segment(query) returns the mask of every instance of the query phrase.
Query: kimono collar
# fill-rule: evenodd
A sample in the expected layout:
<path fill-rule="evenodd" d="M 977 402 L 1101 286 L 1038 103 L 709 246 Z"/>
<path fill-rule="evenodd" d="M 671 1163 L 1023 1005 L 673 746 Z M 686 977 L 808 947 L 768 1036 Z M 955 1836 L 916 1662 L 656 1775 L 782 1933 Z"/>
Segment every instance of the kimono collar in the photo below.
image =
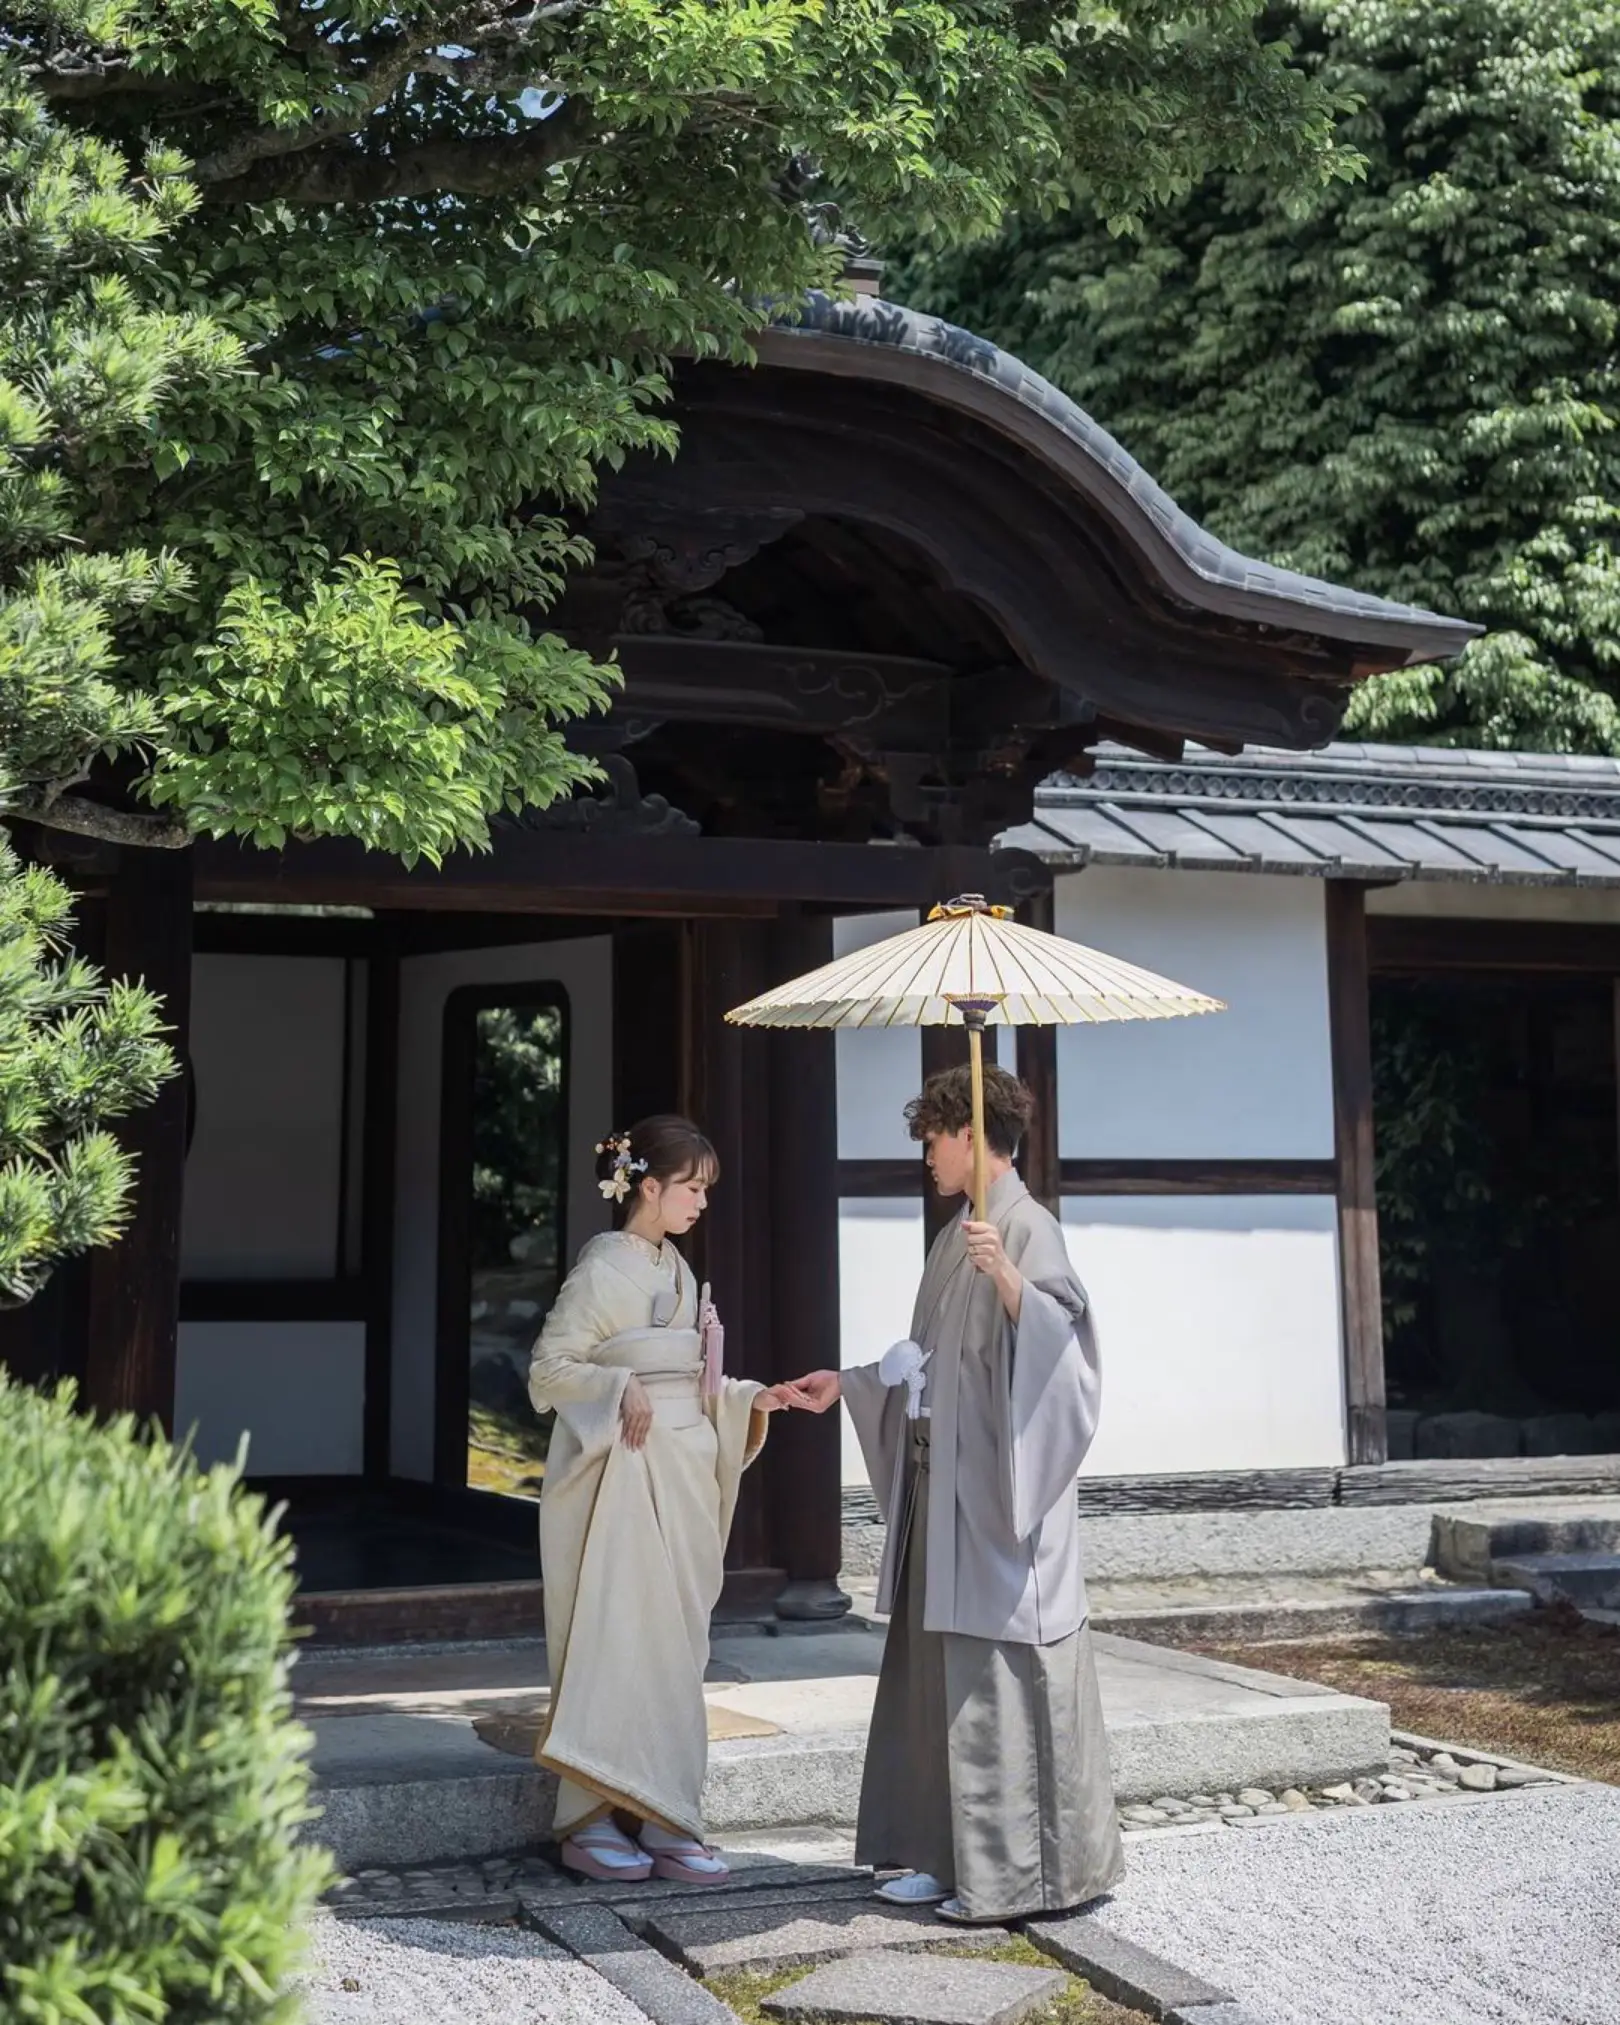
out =
<path fill-rule="evenodd" d="M 669 1269 L 656 1261 L 640 1245 L 620 1232 L 601 1234 L 586 1248 L 650 1296 L 668 1293 L 673 1285 L 677 1289 L 683 1285 L 682 1261 L 673 1246 L 667 1247 L 674 1259 L 673 1282 Z"/>
<path fill-rule="evenodd" d="M 1012 1207 L 1029 1193 L 1015 1168 L 1009 1168 L 992 1182 L 987 1193 L 987 1215 L 990 1222 L 999 1222 Z M 971 1219 L 973 1208 L 971 1197 L 962 1210 L 963 1221 Z"/>

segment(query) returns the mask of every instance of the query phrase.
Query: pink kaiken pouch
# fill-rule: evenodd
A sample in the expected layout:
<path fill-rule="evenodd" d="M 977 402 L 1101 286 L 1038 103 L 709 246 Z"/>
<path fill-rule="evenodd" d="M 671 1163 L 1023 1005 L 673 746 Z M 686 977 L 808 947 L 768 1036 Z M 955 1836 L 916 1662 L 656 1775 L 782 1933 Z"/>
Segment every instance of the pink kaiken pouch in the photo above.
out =
<path fill-rule="evenodd" d="M 701 1291 L 699 1307 L 699 1326 L 703 1355 L 702 1393 L 705 1398 L 717 1397 L 722 1389 L 724 1329 L 712 1300 L 710 1286 L 706 1282 Z"/>

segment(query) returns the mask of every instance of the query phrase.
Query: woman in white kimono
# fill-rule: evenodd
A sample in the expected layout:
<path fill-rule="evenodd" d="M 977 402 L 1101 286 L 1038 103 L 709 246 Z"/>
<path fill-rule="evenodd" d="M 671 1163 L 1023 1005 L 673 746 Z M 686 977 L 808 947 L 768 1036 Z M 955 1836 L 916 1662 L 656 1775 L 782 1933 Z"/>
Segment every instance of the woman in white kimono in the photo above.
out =
<path fill-rule="evenodd" d="M 598 1147 L 600 1187 L 619 1207 L 621 1228 L 590 1240 L 560 1291 L 532 1354 L 528 1391 L 537 1410 L 556 1412 L 539 1512 L 551 1702 L 536 1758 L 560 1777 L 555 1821 L 564 1865 L 591 1878 L 633 1882 L 651 1875 L 692 1883 L 723 1882 L 728 1868 L 702 1841 L 701 1793 L 708 1752 L 703 1682 L 709 1655 L 709 1623 L 723 1580 L 723 1554 L 742 1472 L 763 1445 L 766 1415 L 781 1403 L 774 1392 L 721 1375 L 719 1320 L 672 1240 L 694 1227 L 719 1170 L 712 1145 L 689 1120 L 665 1116 L 644 1121 Z M 615 1814 L 636 1825 L 635 1839 L 617 1824 Z"/>

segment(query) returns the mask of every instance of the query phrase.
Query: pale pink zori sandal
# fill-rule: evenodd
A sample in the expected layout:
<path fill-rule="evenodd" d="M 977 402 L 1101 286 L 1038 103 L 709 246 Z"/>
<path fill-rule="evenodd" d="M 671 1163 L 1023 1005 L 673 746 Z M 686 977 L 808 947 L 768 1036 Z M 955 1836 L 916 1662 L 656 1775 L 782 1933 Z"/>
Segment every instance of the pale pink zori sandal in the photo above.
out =
<path fill-rule="evenodd" d="M 633 1883 L 643 1881 L 655 1872 L 655 1860 L 645 1851 L 639 1848 L 609 1820 L 598 1820 L 587 1825 L 564 1840 L 558 1852 L 564 1868 L 596 1881 Z"/>
<path fill-rule="evenodd" d="M 641 1845 L 651 1858 L 653 1876 L 659 1880 L 697 1885 L 720 1885 L 730 1878 L 729 1866 L 718 1855 L 695 1838 L 675 1835 L 646 1824 L 641 1833 Z"/>

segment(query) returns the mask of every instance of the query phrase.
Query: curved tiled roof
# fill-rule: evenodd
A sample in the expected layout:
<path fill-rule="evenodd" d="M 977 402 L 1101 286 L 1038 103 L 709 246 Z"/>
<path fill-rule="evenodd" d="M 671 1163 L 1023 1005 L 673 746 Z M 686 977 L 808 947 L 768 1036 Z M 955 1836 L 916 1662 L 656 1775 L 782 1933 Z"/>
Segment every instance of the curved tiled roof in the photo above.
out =
<path fill-rule="evenodd" d="M 943 388 L 960 375 L 978 391 L 980 412 L 1006 405 L 1001 419 L 1035 417 L 1049 435 L 1045 446 L 1110 517 L 1151 558 L 1162 578 L 1196 606 L 1235 617 L 1398 650 L 1393 659 L 1409 664 L 1450 657 L 1482 629 L 1465 622 L 1335 585 L 1243 556 L 1211 535 L 1182 510 L 1102 426 L 1056 387 L 996 345 L 947 322 L 870 297 L 841 300 L 814 294 L 793 319 L 777 323 L 761 345 L 761 354 L 793 365 L 793 347 L 830 339 L 938 367 Z"/>
<path fill-rule="evenodd" d="M 1099 747 L 1094 772 L 1084 779 L 1058 774 L 1037 789 L 1034 820 L 999 840 L 1071 869 L 1090 863 L 1163 868 L 1275 872 L 1382 880 L 1435 880 L 1472 883 L 1620 887 L 1620 760 L 1344 743 L 1308 755 L 1257 748 L 1232 757 L 1191 746 L 1179 762 L 1156 760 L 1119 745 Z"/>

